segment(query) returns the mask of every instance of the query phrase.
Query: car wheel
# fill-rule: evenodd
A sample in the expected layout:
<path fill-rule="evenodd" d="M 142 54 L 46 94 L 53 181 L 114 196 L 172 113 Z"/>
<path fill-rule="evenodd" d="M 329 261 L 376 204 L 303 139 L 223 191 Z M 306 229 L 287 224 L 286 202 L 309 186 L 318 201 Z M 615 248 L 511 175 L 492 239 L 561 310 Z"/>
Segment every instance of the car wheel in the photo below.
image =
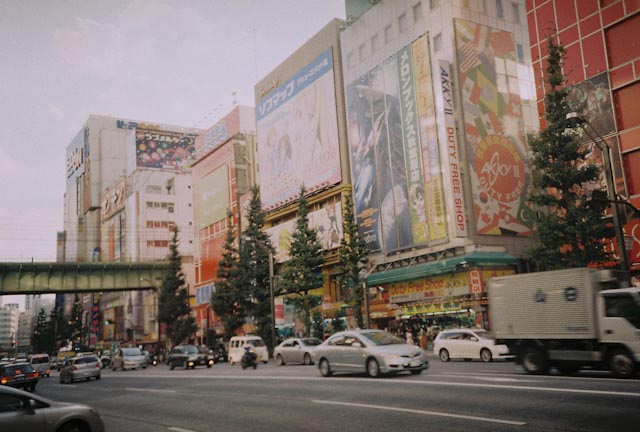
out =
<path fill-rule="evenodd" d="M 490 362 L 494 359 L 492 359 L 492 354 L 490 350 L 486 348 L 483 348 L 480 352 L 480 357 L 483 362 Z"/>
<path fill-rule="evenodd" d="M 85 429 L 81 423 L 72 421 L 64 424 L 62 426 L 57 432 L 85 432 L 86 429 Z"/>
<path fill-rule="evenodd" d="M 281 366 L 285 365 L 285 363 L 281 355 L 279 353 L 276 357 L 276 364 L 277 366 Z"/>
<path fill-rule="evenodd" d="M 376 378 L 380 376 L 380 368 L 378 363 L 375 359 L 371 358 L 367 362 L 366 366 L 368 375 L 373 378 Z"/>
<path fill-rule="evenodd" d="M 304 364 L 307 365 L 312 365 L 313 363 L 311 357 L 309 353 L 305 353 L 304 358 Z"/>
<path fill-rule="evenodd" d="M 170 370 L 174 370 L 175 366 L 173 362 L 169 362 L 169 364 Z"/>
<path fill-rule="evenodd" d="M 635 367 L 635 363 L 633 358 L 626 350 L 618 349 L 613 351 L 609 356 L 608 361 L 609 368 L 617 378 L 630 378 L 635 376 L 636 372 Z"/>
<path fill-rule="evenodd" d="M 450 356 L 448 350 L 443 348 L 444 349 L 441 349 L 439 353 L 439 357 L 442 362 L 447 362 L 450 360 Z"/>
<path fill-rule="evenodd" d="M 321 375 L 325 377 L 329 377 L 332 376 L 332 371 L 328 360 L 324 358 L 320 361 L 320 363 L 319 367 Z"/>

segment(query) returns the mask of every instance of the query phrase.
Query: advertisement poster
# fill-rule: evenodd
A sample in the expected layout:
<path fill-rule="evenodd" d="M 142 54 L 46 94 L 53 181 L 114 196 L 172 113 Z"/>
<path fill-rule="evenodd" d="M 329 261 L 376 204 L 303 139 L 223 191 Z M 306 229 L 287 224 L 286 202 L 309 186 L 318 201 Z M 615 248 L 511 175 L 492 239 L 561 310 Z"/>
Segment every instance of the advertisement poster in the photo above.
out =
<path fill-rule="evenodd" d="M 420 199 L 424 200 L 424 205 L 427 215 L 428 232 L 430 241 L 445 240 L 447 236 L 446 211 L 440 162 L 440 152 L 438 143 L 432 77 L 428 46 L 428 36 L 424 35 L 412 43 L 415 87 L 415 97 L 417 109 L 422 156 L 424 183 L 423 196 L 421 197 L 419 188 L 409 194 L 413 207 L 421 207 Z"/>
<path fill-rule="evenodd" d="M 136 166 L 146 168 L 153 168 L 175 170 L 181 170 L 189 168 L 195 157 L 195 139 L 196 135 L 185 133 L 166 131 L 155 129 L 149 129 L 137 128 L 135 133 L 136 139 Z"/>
<path fill-rule="evenodd" d="M 517 72 L 517 59 L 513 34 L 456 18 L 455 25 L 459 79 L 462 98 L 475 219 L 478 234 L 525 236 L 531 233 L 534 222 L 533 214 L 527 205 L 526 198 L 530 180 L 523 124 L 522 109 Z"/>
<path fill-rule="evenodd" d="M 218 221 L 225 219 L 230 204 L 229 195 L 229 186 L 228 165 L 223 165 L 206 176 L 197 182 L 197 192 L 199 200 L 198 207 L 198 220 L 199 228 L 204 228 Z"/>
<path fill-rule="evenodd" d="M 616 132 L 611 96 L 608 73 L 604 72 L 585 81 L 578 83 L 570 88 L 568 97 L 570 101 L 571 108 L 590 123 L 597 132 L 603 137 Z M 582 142 L 586 142 L 591 140 L 587 133 L 582 133 Z M 589 131 L 593 135 L 593 131 Z"/>
<path fill-rule="evenodd" d="M 357 224 L 369 250 L 378 252 L 382 247 L 381 238 L 378 234 L 379 230 L 379 216 L 377 169 L 374 148 L 374 141 L 375 135 L 373 127 L 372 108 L 372 93 L 369 88 L 369 76 L 367 74 L 347 86 L 346 91 L 350 162 L 354 195 L 354 208 Z"/>
<path fill-rule="evenodd" d="M 354 192 L 354 206 L 358 225 L 370 250 L 390 252 L 428 243 L 441 242 L 447 238 L 447 214 L 445 206 L 431 77 L 428 54 L 427 37 L 422 37 L 399 51 L 361 77 L 347 85 L 346 94 L 349 144 Z"/>
<path fill-rule="evenodd" d="M 256 108 L 256 117 L 259 140 L 258 147 L 260 170 L 261 200 L 264 208 L 278 206 L 291 201 L 297 197 L 303 184 L 308 192 L 337 183 L 341 181 L 332 52 L 328 49 L 290 79 L 270 92 L 267 97 L 261 100 Z"/>
<path fill-rule="evenodd" d="M 342 206 L 340 202 L 331 202 L 325 204 L 321 209 L 309 213 L 309 227 L 316 230 L 319 242 L 324 250 L 330 250 L 339 247 L 343 237 L 342 214 Z M 276 251 L 274 258 L 277 262 L 283 262 L 289 259 L 289 254 L 291 237 L 296 228 L 296 220 L 293 219 L 266 230 Z"/>

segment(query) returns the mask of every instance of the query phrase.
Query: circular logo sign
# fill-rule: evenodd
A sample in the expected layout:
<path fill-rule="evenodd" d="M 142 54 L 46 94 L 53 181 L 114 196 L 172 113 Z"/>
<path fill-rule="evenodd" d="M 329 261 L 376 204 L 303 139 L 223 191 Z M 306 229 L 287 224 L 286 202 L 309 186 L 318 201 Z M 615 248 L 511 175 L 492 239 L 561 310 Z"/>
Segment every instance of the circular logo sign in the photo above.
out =
<path fill-rule="evenodd" d="M 479 144 L 475 156 L 475 169 L 480 183 L 487 195 L 500 202 L 511 202 L 519 200 L 524 189 L 526 172 L 524 161 L 519 151 L 509 138 L 498 135 L 492 135 L 484 138 Z"/>

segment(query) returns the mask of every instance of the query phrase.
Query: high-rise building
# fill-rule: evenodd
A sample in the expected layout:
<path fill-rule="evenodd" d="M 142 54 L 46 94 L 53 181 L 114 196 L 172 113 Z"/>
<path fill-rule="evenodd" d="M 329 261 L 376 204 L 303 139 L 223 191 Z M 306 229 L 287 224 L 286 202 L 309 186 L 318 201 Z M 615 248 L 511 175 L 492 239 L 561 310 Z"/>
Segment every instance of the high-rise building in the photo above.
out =
<path fill-rule="evenodd" d="M 638 33 L 640 22 L 640 3 L 636 1 L 618 0 L 528 0 L 526 4 L 532 57 L 536 83 L 536 94 L 539 115 L 544 119 L 544 95 L 546 90 L 544 79 L 549 37 L 553 37 L 565 47 L 566 53 L 563 70 L 577 114 L 589 122 L 585 142 L 591 141 L 590 134 L 593 139 L 600 141 L 599 135 L 611 149 L 612 161 L 616 192 L 620 201 L 628 201 L 634 208 L 640 208 L 640 111 L 636 108 L 640 95 L 640 47 Z M 621 213 L 626 215 L 622 220 L 627 260 L 631 271 L 637 279 L 640 270 L 640 242 L 636 233 L 640 230 L 640 219 L 629 205 L 621 205 Z M 611 248 L 619 255 L 618 243 L 612 239 Z"/>
<path fill-rule="evenodd" d="M 188 284 L 193 288 L 193 204 L 191 188 L 191 165 L 195 157 L 195 138 L 200 131 L 196 129 L 92 115 L 67 148 L 67 186 L 65 194 L 64 232 L 58 235 L 59 248 L 58 257 L 64 261 L 90 261 L 113 262 L 166 260 L 174 226 L 179 230 L 179 250 Z M 69 295 L 64 310 L 69 315 L 74 301 L 83 304 L 84 345 L 95 345 L 96 341 L 106 340 L 110 343 L 151 343 L 158 340 L 155 312 L 145 311 L 145 295 L 139 292 L 84 294 L 77 298 Z M 89 311 L 103 318 L 95 323 Z M 152 281 L 159 287 L 162 281 Z"/>
<path fill-rule="evenodd" d="M 16 346 L 13 344 L 17 341 L 20 312 L 18 304 L 12 303 L 0 305 L 0 353 L 4 353 L 9 357 L 13 357 Z"/>

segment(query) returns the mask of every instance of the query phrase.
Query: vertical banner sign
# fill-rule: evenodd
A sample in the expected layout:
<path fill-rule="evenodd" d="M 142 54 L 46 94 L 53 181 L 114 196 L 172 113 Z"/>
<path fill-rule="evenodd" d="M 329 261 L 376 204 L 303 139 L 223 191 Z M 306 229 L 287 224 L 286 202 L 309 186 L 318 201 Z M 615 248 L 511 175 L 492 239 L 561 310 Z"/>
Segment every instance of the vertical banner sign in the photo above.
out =
<path fill-rule="evenodd" d="M 429 56 L 427 35 L 424 35 L 412 43 L 415 90 L 420 135 L 424 181 L 424 187 L 423 196 L 420 195 L 421 191 L 417 188 L 413 194 L 410 190 L 410 199 L 413 206 L 420 206 L 420 199 L 424 202 L 427 214 L 428 232 L 430 241 L 442 240 L 447 238 L 446 212 L 442 179 L 442 172 L 440 162 L 440 154 L 438 142 L 433 88 L 432 83 L 432 73 Z"/>
<path fill-rule="evenodd" d="M 412 246 L 411 227 L 407 187 L 407 175 L 405 161 L 405 148 L 403 144 L 403 133 L 400 102 L 400 91 L 398 77 L 397 55 L 394 55 L 383 63 L 383 82 L 385 94 L 385 112 L 387 120 L 387 150 L 389 155 L 390 171 L 392 176 L 391 193 L 386 195 L 382 200 L 381 206 L 382 210 L 383 234 L 390 243 L 383 246 L 387 252 Z"/>
<path fill-rule="evenodd" d="M 460 161 L 458 151 L 456 130 L 455 125 L 454 108 L 452 86 L 449 63 L 440 59 L 439 65 L 440 69 L 440 79 L 443 101 L 444 115 L 445 135 L 447 143 L 448 158 L 453 200 L 453 214 L 457 237 L 467 237 L 468 233 L 463 193 L 463 189 L 460 176 Z"/>
<path fill-rule="evenodd" d="M 425 206 L 421 151 L 416 108 L 411 50 L 409 46 L 401 49 L 398 53 L 398 75 L 400 79 L 400 97 L 401 103 L 403 135 L 405 147 L 406 180 L 409 193 L 411 229 L 413 244 L 424 244 L 428 238 L 427 216 Z"/>
<path fill-rule="evenodd" d="M 369 89 L 370 78 L 368 73 L 346 86 L 346 91 L 349 150 L 353 188 L 354 194 L 353 198 L 356 220 L 360 231 L 370 251 L 374 252 L 381 250 L 381 236 L 379 236 L 379 213 L 378 195 L 377 166 L 375 158 L 372 103 L 372 93 Z"/>
<path fill-rule="evenodd" d="M 519 82 L 517 77 L 518 65 L 512 33 L 466 21 L 455 19 L 455 33 L 460 87 L 463 104 L 464 123 L 475 219 L 477 234 L 523 236 L 530 235 L 534 224 L 534 214 L 528 206 L 526 198 L 529 181 L 528 165 L 525 156 L 527 152 L 524 132 Z"/>
<path fill-rule="evenodd" d="M 99 333 L 100 319 L 100 304 L 99 306 L 100 297 L 99 293 L 92 293 L 91 320 L 91 328 L 90 333 Z"/>

